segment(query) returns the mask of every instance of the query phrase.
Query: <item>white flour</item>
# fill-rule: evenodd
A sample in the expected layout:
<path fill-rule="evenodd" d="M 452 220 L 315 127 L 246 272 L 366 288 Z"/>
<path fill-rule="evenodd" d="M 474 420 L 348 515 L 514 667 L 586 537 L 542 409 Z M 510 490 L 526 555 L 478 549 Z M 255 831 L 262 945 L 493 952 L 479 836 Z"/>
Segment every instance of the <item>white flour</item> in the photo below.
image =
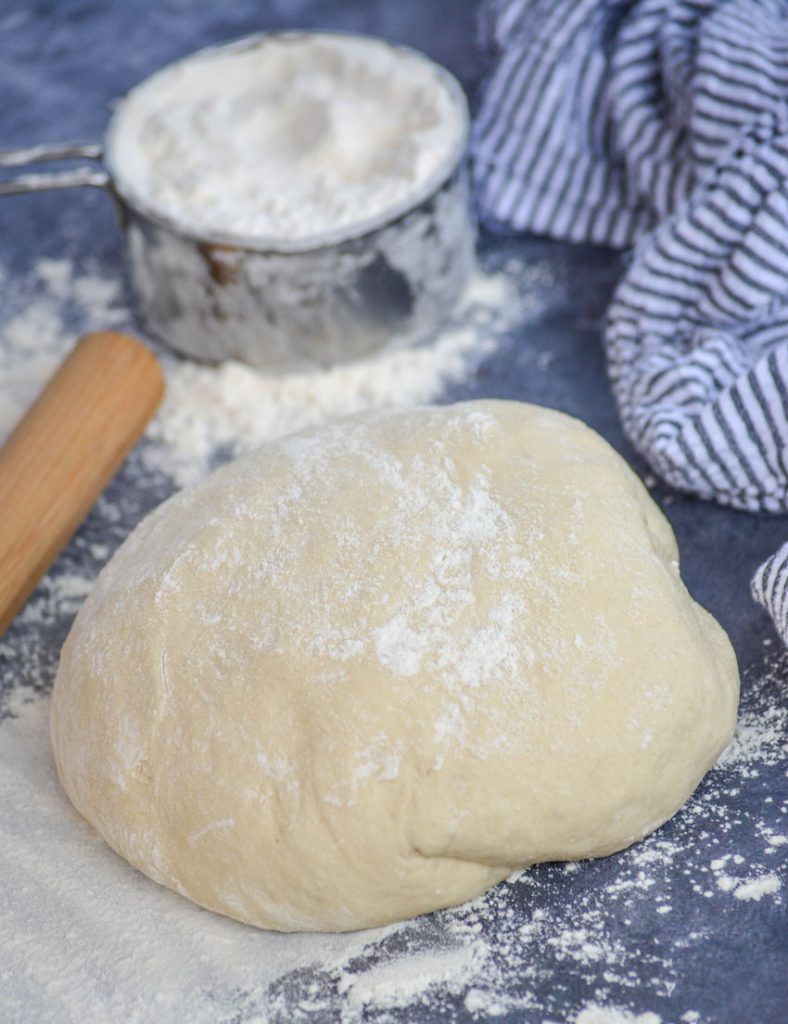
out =
<path fill-rule="evenodd" d="M 636 1015 L 625 1010 L 611 1007 L 607 1008 L 591 1005 L 584 1009 L 577 1017 L 575 1024 L 661 1024 L 661 1018 L 655 1014 L 650 1012 Z"/>
<path fill-rule="evenodd" d="M 2 295 L 4 320 L 0 321 L 0 440 L 2 441 L 54 371 L 79 334 L 95 330 L 124 326 L 129 323 L 129 312 L 122 304 L 122 289 L 120 280 L 105 277 L 95 272 L 75 275 L 72 261 L 65 259 L 40 259 L 32 269 L 27 279 L 12 294 Z"/>
<path fill-rule="evenodd" d="M 371 407 L 420 404 L 439 398 L 445 388 L 466 378 L 490 355 L 508 329 L 540 314 L 541 308 L 531 292 L 520 290 L 516 282 L 524 275 L 544 281 L 545 267 L 510 263 L 502 271 L 476 273 L 450 322 L 428 343 L 418 347 L 394 348 L 373 359 L 309 373 L 267 375 L 244 364 L 229 360 L 217 367 L 196 364 L 160 350 L 167 383 L 166 401 L 145 435 L 151 443 L 140 450 L 147 469 L 168 475 L 179 487 L 201 478 L 217 463 L 254 448 L 265 441 L 317 423 Z M 38 262 L 21 292 L 22 308 L 0 324 L 0 442 L 6 436 L 69 349 L 78 334 L 106 327 L 135 329 L 123 300 L 120 282 L 93 272 L 76 275 L 71 261 L 43 259 Z"/>
<path fill-rule="evenodd" d="M 204 476 L 220 451 L 225 459 L 255 448 L 263 442 L 330 419 L 372 407 L 421 404 L 437 398 L 449 384 L 462 381 L 496 348 L 497 340 L 516 321 L 536 312 L 526 296 L 519 295 L 511 272 L 475 275 L 453 320 L 425 347 L 393 349 L 363 362 L 347 364 L 324 371 L 267 376 L 240 362 L 228 361 L 217 368 L 184 361 L 167 360 L 167 395 L 164 406 L 147 433 L 157 444 L 144 452 L 150 465 L 169 474 L 181 486 Z"/>
<path fill-rule="evenodd" d="M 142 199 L 147 206 L 196 231 L 294 241 L 356 228 L 421 195 L 462 144 L 465 116 L 434 65 L 420 57 L 399 51 L 380 41 L 328 35 L 272 37 L 239 49 L 199 55 L 162 71 L 133 90 L 119 108 L 109 142 L 109 160 L 124 192 Z"/>

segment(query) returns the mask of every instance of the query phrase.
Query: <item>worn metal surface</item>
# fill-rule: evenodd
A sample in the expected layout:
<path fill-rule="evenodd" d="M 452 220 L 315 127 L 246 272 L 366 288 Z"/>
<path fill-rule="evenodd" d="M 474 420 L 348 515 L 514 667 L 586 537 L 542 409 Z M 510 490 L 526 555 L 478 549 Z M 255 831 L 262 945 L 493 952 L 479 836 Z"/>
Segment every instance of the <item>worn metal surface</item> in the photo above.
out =
<path fill-rule="evenodd" d="M 394 222 L 357 237 L 319 248 L 296 252 L 261 251 L 210 242 L 198 242 L 128 207 L 126 221 L 128 267 L 140 319 L 149 333 L 188 357 L 211 362 L 233 357 L 264 369 L 279 371 L 330 366 L 367 356 L 388 346 L 392 338 L 415 340 L 425 336 L 445 319 L 473 271 L 473 231 L 470 219 L 467 176 L 462 168 L 449 176 L 433 196 Z"/>
<path fill-rule="evenodd" d="M 121 210 L 120 223 L 127 237 L 127 269 L 141 323 L 152 336 L 190 358 L 214 363 L 231 357 L 271 371 L 326 367 L 367 356 L 392 344 L 422 340 L 446 319 L 473 272 L 474 229 L 470 209 L 468 180 L 463 156 L 468 134 L 468 111 L 464 93 L 452 76 L 440 69 L 437 76 L 459 126 L 459 138 L 432 177 L 395 208 L 365 223 L 315 238 L 293 241 L 203 234 L 160 214 L 125 185 L 124 168 L 116 164 L 117 144 L 123 132 L 122 103 L 109 122 L 105 144 L 41 143 L 18 149 L 0 150 L 0 168 L 12 169 L 61 160 L 100 161 L 102 166 L 70 168 L 53 172 L 11 173 L 0 179 L 0 196 L 83 187 L 107 187 Z M 278 34 L 258 32 L 228 45 L 205 48 L 194 56 L 250 49 Z"/>

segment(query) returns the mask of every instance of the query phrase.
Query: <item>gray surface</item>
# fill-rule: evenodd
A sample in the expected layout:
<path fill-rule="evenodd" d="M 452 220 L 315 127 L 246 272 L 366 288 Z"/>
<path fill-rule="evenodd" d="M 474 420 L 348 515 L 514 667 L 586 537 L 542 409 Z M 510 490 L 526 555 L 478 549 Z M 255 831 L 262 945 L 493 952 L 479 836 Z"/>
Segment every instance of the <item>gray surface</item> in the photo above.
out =
<path fill-rule="evenodd" d="M 0 14 L 0 144 L 3 148 L 68 138 L 97 139 L 102 131 L 107 103 L 156 67 L 195 48 L 268 27 L 328 27 L 367 31 L 420 47 L 449 66 L 472 89 L 483 69 L 472 42 L 473 5 L 445 0 L 351 0 L 300 0 L 288 3 L 100 3 L 96 0 L 75 0 L 71 3 L 5 3 Z M 729 848 L 760 856 L 764 845 L 755 835 L 757 822 L 785 832 L 786 774 L 784 765 L 771 765 L 727 788 L 717 779 L 704 784 L 692 810 L 660 829 L 660 837 L 678 840 L 684 851 L 665 871 L 660 882 L 672 896 L 674 913 L 658 917 L 652 900 L 636 900 L 623 912 L 611 912 L 606 926 L 612 938 L 637 948 L 644 974 L 635 985 L 604 984 L 601 967 L 577 970 L 545 946 L 538 971 L 509 972 L 509 987 L 532 1003 L 495 1019 L 540 1023 L 545 1020 L 566 1020 L 603 988 L 609 1003 L 658 1013 L 664 1022 L 677 1021 L 689 1007 L 713 1024 L 781 1024 L 788 1019 L 788 938 L 784 900 L 768 899 L 735 907 L 705 897 L 686 882 L 701 858 L 713 859 L 723 837 L 714 833 L 723 821 Z M 619 269 L 618 257 L 603 250 L 572 248 L 540 240 L 483 239 L 483 248 L 493 263 L 510 252 L 548 261 L 566 288 L 560 303 L 549 303 L 542 320 L 505 346 L 450 398 L 489 396 L 534 400 L 583 417 L 644 471 L 623 438 L 605 379 L 599 339 L 600 318 Z M 692 592 L 729 630 L 744 674 L 744 707 L 756 700 L 750 684 L 761 675 L 772 629 L 766 615 L 749 599 L 748 580 L 759 563 L 786 538 L 787 521 L 732 512 L 656 489 L 681 543 L 684 575 Z M 77 192 L 0 200 L 0 261 L 9 276 L 3 287 L 7 300 L 36 257 L 69 251 L 85 259 L 97 257 L 109 274 L 121 267 L 121 240 L 109 201 L 102 194 Z M 621 870 L 621 860 L 615 857 L 585 865 L 573 874 L 550 864 L 533 869 L 534 885 L 512 887 L 504 905 L 526 923 L 536 909 L 585 904 Z M 172 488 L 166 479 L 141 478 L 133 458 L 109 489 L 122 517 L 107 537 L 103 518 L 93 513 L 61 559 L 60 567 L 84 566 L 86 540 L 107 541 L 114 547 L 128 530 Z M 20 665 L 17 652 L 31 649 L 19 625 L 12 629 L 0 655 L 0 680 L 8 687 L 21 673 L 50 682 L 68 620 L 57 616 L 41 629 L 32 656 L 36 664 Z M 316 979 L 327 994 L 321 1010 L 298 1019 L 330 1019 L 342 1004 L 334 979 L 310 972 L 283 979 L 278 988 L 285 1005 L 295 1005 Z M 403 1013 L 403 1019 L 473 1020 L 463 993 L 454 992 Z M 676 961 L 674 984 L 659 988 L 650 979 L 649 960 L 682 943 L 690 933 L 703 933 L 703 940 L 687 946 Z M 768 702 L 784 701 L 788 674 L 773 671 L 771 683 L 756 698 Z M 492 901 L 482 924 L 493 946 L 504 903 Z M 441 914 L 419 924 L 421 939 L 442 932 Z M 710 791 L 723 810 L 703 821 Z M 770 861 L 771 870 L 785 870 L 785 845 Z M 405 940 L 398 937 L 375 954 L 385 959 Z M 295 1019 L 284 1009 L 273 1020 Z M 539 356 L 553 355 L 546 371 Z"/>

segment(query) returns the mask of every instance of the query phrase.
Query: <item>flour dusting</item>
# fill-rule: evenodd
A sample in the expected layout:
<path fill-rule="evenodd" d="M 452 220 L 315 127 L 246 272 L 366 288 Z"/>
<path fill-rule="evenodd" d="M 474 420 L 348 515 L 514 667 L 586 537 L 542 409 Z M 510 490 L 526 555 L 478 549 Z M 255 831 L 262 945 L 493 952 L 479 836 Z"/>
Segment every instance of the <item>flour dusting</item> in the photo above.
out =
<path fill-rule="evenodd" d="M 128 324 L 129 314 L 123 305 L 123 291 L 119 280 L 102 275 L 94 270 L 75 275 L 72 260 L 41 258 L 25 280 L 11 292 L 2 295 L 4 306 L 0 323 L 0 443 L 54 372 L 78 334 Z"/>
<path fill-rule="evenodd" d="M 168 387 L 163 406 L 146 433 L 146 442 L 139 450 L 145 469 L 154 474 L 165 474 L 179 487 L 204 477 L 214 466 L 284 434 L 367 408 L 419 404 L 439 399 L 445 389 L 468 378 L 496 349 L 511 328 L 539 316 L 542 310 L 532 290 L 519 283 L 524 270 L 543 275 L 545 269 L 513 262 L 500 269 L 477 272 L 448 324 L 426 343 L 415 347 L 397 347 L 364 361 L 315 372 L 267 375 L 240 362 L 228 361 L 218 366 L 199 365 L 159 349 Z M 136 331 L 119 282 L 92 270 L 78 272 L 70 259 L 41 259 L 8 303 L 11 312 L 0 324 L 0 380 L 3 386 L 3 401 L 0 405 L 0 441 L 6 436 L 81 333 L 111 327 Z"/>
<path fill-rule="evenodd" d="M 459 155 L 465 127 L 463 112 L 437 67 L 416 53 L 398 51 L 383 41 L 349 36 L 292 34 L 266 37 L 229 49 L 203 52 L 163 70 L 136 87 L 120 105 L 109 141 L 109 157 L 122 189 L 192 230 L 293 241 L 358 227 L 421 192 L 447 162 Z"/>
<path fill-rule="evenodd" d="M 495 350 L 502 336 L 516 323 L 539 311 L 517 288 L 515 268 L 505 271 L 476 273 L 451 321 L 427 345 L 393 349 L 363 362 L 342 365 L 329 370 L 268 376 L 240 362 L 229 361 L 215 368 L 185 361 L 166 360 L 167 394 L 163 408 L 150 427 L 147 436 L 155 443 L 144 450 L 144 458 L 151 469 L 165 472 L 181 486 L 200 479 L 217 463 L 255 448 L 263 442 L 339 416 L 376 407 L 419 404 L 435 400 L 449 386 L 467 378 Z"/>
<path fill-rule="evenodd" d="M 649 1012 L 637 1015 L 626 1010 L 610 1007 L 603 1007 L 592 1005 L 584 1009 L 577 1017 L 574 1024 L 661 1024 L 661 1018 L 656 1014 Z"/>

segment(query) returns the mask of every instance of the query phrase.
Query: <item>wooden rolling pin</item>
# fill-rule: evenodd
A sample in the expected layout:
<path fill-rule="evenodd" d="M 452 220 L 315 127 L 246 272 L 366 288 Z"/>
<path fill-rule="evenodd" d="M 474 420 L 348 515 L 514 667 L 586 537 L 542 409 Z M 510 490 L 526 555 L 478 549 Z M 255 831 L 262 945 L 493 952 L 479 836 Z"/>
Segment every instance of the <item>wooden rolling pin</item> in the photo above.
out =
<path fill-rule="evenodd" d="M 59 552 L 65 546 L 141 434 L 164 394 L 164 380 L 155 356 L 136 339 L 118 332 L 99 332 L 82 338 L 0 450 L 0 635 L 4 632 Z"/>

